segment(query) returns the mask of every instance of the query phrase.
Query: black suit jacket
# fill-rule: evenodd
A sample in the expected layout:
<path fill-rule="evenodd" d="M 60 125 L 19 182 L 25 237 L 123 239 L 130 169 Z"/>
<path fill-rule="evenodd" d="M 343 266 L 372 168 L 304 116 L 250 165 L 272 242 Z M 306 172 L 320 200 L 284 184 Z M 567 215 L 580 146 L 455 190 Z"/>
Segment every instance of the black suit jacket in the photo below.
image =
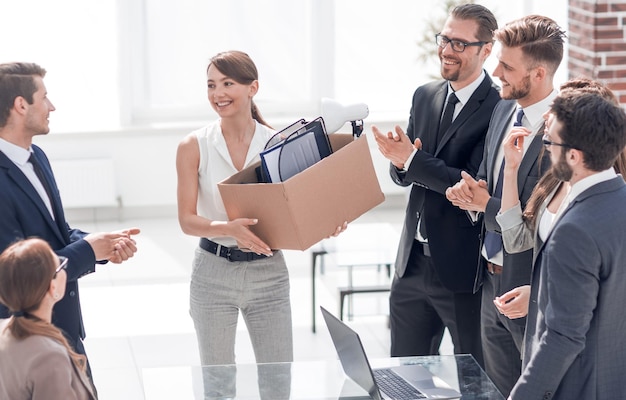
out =
<path fill-rule="evenodd" d="M 390 166 L 391 178 L 400 186 L 412 186 L 395 266 L 397 276 L 401 278 L 406 270 L 411 249 L 416 234 L 419 212 L 423 209 L 425 227 L 434 264 L 440 280 L 448 288 L 456 292 L 471 292 L 476 278 L 476 261 L 478 254 L 480 227 L 472 225 L 464 212 L 451 204 L 445 197 L 445 190 L 460 180 L 462 169 L 475 177 L 482 159 L 484 143 L 490 117 L 495 106 L 500 100 L 498 88 L 487 74 L 484 79 L 438 143 L 437 132 L 447 92 L 447 81 L 433 82 L 419 87 L 414 94 L 407 134 L 412 141 L 419 137 L 424 147 L 416 153 L 406 172 Z"/>
<path fill-rule="evenodd" d="M 500 168 L 496 166 L 496 158 L 502 142 L 509 132 L 510 123 L 515 113 L 517 104 L 516 100 L 503 100 L 495 108 L 492 116 L 487 135 L 483 158 L 477 178 L 487 180 L 489 193 L 493 193 L 495 180 L 494 173 Z M 533 190 L 541 176 L 550 166 L 550 160 L 547 152 L 543 152 L 542 135 L 543 129 L 540 129 L 538 134 L 533 137 L 530 145 L 524 156 L 518 172 L 518 191 L 522 209 L 524 208 Z M 533 249 L 518 253 L 510 254 L 503 250 L 503 270 L 500 276 L 500 286 L 501 292 L 495 295 L 500 295 L 516 287 L 529 284 L 533 259 Z M 501 198 L 491 197 L 483 215 L 483 229 L 500 233 L 501 229 L 495 218 L 501 207 Z M 484 258 L 480 257 L 477 270 L 479 274 L 484 274 Z M 526 323 L 524 318 L 513 320 L 520 324 Z M 482 279 L 477 281 L 476 291 L 479 287 Z"/>
<path fill-rule="evenodd" d="M 59 192 L 48 160 L 44 152 L 38 146 L 32 145 L 34 153 L 42 168 L 52 192 L 52 203 L 57 220 L 52 219 L 43 201 L 23 172 L 0 150 L 0 213 L 0 252 L 5 249 L 12 243 L 23 238 L 38 237 L 47 241 L 56 253 L 69 258 L 67 273 L 68 277 L 65 295 L 55 306 L 53 310 L 52 323 L 64 331 L 74 342 L 85 337 L 80 304 L 77 279 L 81 276 L 95 271 L 95 255 L 91 247 L 83 238 L 87 233 L 74 229 L 70 229 L 65 219 Z M 0 304 L 0 318 L 8 317 L 7 308 Z"/>

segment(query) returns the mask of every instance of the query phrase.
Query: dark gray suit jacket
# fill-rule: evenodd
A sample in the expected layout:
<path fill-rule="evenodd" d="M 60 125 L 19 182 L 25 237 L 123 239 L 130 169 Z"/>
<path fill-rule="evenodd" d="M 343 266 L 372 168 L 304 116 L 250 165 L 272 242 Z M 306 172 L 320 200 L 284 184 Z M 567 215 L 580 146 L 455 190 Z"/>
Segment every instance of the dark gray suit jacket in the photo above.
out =
<path fill-rule="evenodd" d="M 419 87 L 414 94 L 407 134 L 412 142 L 417 138 L 422 139 L 423 149 L 418 151 L 406 172 L 397 169 L 390 164 L 390 174 L 395 183 L 402 186 L 412 186 L 409 202 L 407 206 L 404 225 L 395 265 L 397 276 L 402 277 L 406 269 L 416 233 L 419 213 L 422 209 L 432 257 L 440 280 L 448 289 L 457 292 L 471 292 L 476 278 L 475 261 L 478 256 L 479 228 L 472 225 L 463 211 L 452 205 L 445 197 L 445 190 L 461 179 L 460 172 L 464 170 L 475 176 L 481 161 L 485 136 L 492 111 L 500 99 L 498 88 L 487 75 L 438 143 L 437 132 L 447 92 L 447 81 L 437 81 Z"/>
<path fill-rule="evenodd" d="M 557 222 L 541 247 L 532 274 L 531 295 L 526 334 L 523 374 L 511 394 L 513 399 L 574 399 L 597 400 L 626 398 L 626 382 L 623 375 L 626 370 L 626 319 L 623 314 L 626 303 L 626 236 L 623 231 L 626 224 L 626 183 L 619 177 L 596 184 L 579 195 L 568 207 Z"/>
<path fill-rule="evenodd" d="M 491 195 L 494 191 L 495 173 L 500 168 L 496 166 L 496 157 L 503 141 L 509 132 L 510 123 L 515 113 L 517 102 L 513 100 L 503 100 L 495 107 L 490 123 L 485 146 L 485 151 L 477 178 L 486 180 L 488 184 L 488 190 Z M 542 151 L 541 133 L 533 137 L 530 145 L 524 156 L 518 172 L 518 191 L 522 210 L 541 176 L 550 166 L 550 161 L 547 153 L 540 159 Z M 510 254 L 504 250 L 503 270 L 500 279 L 500 287 L 502 292 L 495 295 L 500 295 L 516 287 L 529 284 L 530 280 L 533 250 L 531 249 L 523 252 Z M 483 224 L 483 229 L 500 233 L 501 229 L 496 220 L 501 204 L 501 198 L 491 197 L 482 218 Z M 479 277 L 484 275 L 484 258 L 479 256 L 478 271 Z M 513 320 L 519 324 L 525 324 L 525 318 Z M 474 290 L 478 289 L 483 280 L 478 280 Z M 482 248 L 482 239 L 479 247 Z"/>

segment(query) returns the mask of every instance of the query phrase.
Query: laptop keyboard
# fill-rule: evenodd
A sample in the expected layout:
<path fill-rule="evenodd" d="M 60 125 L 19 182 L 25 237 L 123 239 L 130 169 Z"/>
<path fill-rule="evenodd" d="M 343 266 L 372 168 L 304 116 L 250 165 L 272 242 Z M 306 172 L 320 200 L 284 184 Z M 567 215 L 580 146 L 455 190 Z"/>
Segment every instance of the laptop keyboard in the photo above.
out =
<path fill-rule="evenodd" d="M 376 382 L 382 392 L 383 392 L 393 400 L 404 400 L 423 399 L 427 397 L 411 385 L 405 380 L 390 369 L 375 369 L 373 372 Z"/>

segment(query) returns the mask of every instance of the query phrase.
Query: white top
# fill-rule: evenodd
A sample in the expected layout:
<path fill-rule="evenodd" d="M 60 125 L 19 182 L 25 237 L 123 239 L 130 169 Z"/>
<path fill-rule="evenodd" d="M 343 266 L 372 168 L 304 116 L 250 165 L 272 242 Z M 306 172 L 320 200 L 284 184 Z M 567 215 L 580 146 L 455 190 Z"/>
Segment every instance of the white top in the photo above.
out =
<path fill-rule="evenodd" d="M 220 119 L 204 127 L 192 132 L 197 137 L 200 156 L 198 174 L 199 183 L 197 209 L 199 215 L 210 220 L 229 221 L 217 184 L 239 171 L 234 166 L 221 130 Z M 246 168 L 260 159 L 259 154 L 264 148 L 266 143 L 275 132 L 271 129 L 257 122 L 255 132 L 249 147 L 244 166 Z M 213 238 L 217 243 L 230 247 L 236 245 L 236 241 L 228 236 L 227 237 Z"/>

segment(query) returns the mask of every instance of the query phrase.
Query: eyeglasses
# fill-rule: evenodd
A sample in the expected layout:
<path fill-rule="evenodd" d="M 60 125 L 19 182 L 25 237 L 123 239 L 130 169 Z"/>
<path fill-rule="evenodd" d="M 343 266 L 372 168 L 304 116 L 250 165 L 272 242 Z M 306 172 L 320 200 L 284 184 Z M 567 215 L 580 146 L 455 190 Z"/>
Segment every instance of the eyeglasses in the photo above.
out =
<path fill-rule="evenodd" d="M 543 145 L 547 148 L 550 146 L 556 146 L 573 149 L 575 149 L 577 148 L 573 146 L 565 143 L 557 143 L 546 139 L 546 137 L 545 135 L 542 139 L 542 141 Z"/>
<path fill-rule="evenodd" d="M 59 266 L 56 268 L 55 273 L 53 279 L 55 279 L 58 273 L 62 270 L 66 269 L 68 264 L 69 259 L 66 257 L 62 256 L 58 256 L 59 262 Z"/>
<path fill-rule="evenodd" d="M 485 41 L 469 42 L 465 42 L 455 39 L 451 39 L 439 33 L 435 35 L 436 43 L 439 47 L 444 49 L 449 43 L 453 51 L 460 53 L 464 52 L 467 46 L 482 46 L 490 42 Z"/>

